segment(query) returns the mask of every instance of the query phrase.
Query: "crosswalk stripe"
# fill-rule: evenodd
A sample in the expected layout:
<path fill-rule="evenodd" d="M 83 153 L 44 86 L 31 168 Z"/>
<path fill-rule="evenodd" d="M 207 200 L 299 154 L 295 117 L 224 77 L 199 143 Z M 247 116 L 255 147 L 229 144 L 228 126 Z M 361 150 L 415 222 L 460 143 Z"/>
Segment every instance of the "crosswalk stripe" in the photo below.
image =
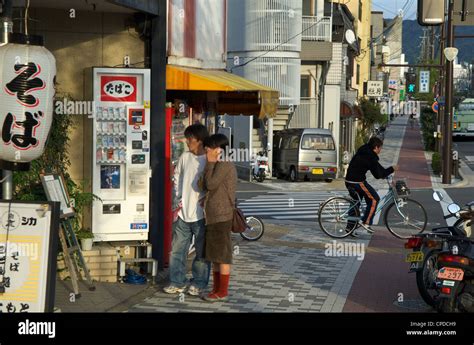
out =
<path fill-rule="evenodd" d="M 322 201 L 303 202 L 299 202 L 293 201 L 295 202 L 290 202 L 286 201 L 288 202 L 272 203 L 267 203 L 262 205 L 262 203 L 239 203 L 239 206 L 252 206 L 266 208 L 270 207 L 273 205 L 278 206 L 291 205 L 310 206 L 318 204 L 322 202 Z M 287 206 L 290 207 L 292 206 Z"/>
<path fill-rule="evenodd" d="M 274 216 L 273 218 L 281 220 L 290 220 L 309 219 L 313 219 L 317 220 L 317 215 L 298 215 L 300 216 L 290 217 L 292 216 L 288 217 L 287 216 L 283 217 L 279 216 Z"/>
<path fill-rule="evenodd" d="M 302 210 L 300 211 L 292 211 L 290 212 L 280 211 L 279 210 L 277 214 L 282 215 L 289 214 L 287 215 L 306 214 L 313 214 L 318 213 L 314 210 L 308 210 L 306 211 Z M 268 216 L 275 215 L 275 212 L 265 212 L 267 211 L 261 212 L 255 212 L 249 211 L 251 212 L 244 212 L 246 216 Z"/>
<path fill-rule="evenodd" d="M 283 210 L 300 210 L 319 209 L 319 206 L 313 206 L 315 205 L 308 206 L 304 206 L 292 207 L 288 206 L 280 205 L 280 207 L 252 207 L 238 206 L 243 210 L 256 210 L 254 211 L 263 210 L 268 210 L 272 211 Z"/>

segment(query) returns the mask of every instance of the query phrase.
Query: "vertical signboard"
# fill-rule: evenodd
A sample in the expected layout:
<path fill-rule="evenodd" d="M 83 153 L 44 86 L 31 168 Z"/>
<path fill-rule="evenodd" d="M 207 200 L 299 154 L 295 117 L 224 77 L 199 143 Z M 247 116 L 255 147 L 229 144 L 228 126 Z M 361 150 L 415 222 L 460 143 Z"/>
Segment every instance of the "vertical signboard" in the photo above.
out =
<path fill-rule="evenodd" d="M 93 121 L 93 193 L 102 200 L 93 202 L 92 224 L 95 241 L 114 241 L 147 240 L 149 227 L 150 132 L 150 71 L 146 69 L 139 69 L 93 68 L 93 95 L 95 103 L 95 115 Z"/>
<path fill-rule="evenodd" d="M 419 82 L 419 93 L 429 93 L 430 77 L 430 72 L 428 71 L 420 71 Z"/>
<path fill-rule="evenodd" d="M 14 202 L 0 201 L 0 313 L 47 312 L 53 312 L 54 306 L 55 283 L 56 279 L 57 242 L 59 227 L 59 203 L 36 203 Z"/>

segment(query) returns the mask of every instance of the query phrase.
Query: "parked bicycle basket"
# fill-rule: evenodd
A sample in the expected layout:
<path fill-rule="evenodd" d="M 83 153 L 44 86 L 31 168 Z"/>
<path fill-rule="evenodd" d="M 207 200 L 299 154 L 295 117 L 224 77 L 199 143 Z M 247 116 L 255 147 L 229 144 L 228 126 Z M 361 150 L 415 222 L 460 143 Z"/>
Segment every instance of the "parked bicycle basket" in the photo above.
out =
<path fill-rule="evenodd" d="M 406 197 L 410 195 L 410 190 L 407 185 L 406 179 L 400 179 L 402 180 L 397 180 L 395 184 L 395 189 L 398 197 Z"/>

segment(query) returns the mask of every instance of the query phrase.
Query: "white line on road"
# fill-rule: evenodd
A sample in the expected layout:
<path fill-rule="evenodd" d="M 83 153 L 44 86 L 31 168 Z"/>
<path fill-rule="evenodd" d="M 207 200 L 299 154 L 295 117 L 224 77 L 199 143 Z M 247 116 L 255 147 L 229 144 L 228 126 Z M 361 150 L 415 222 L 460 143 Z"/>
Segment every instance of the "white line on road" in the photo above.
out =
<path fill-rule="evenodd" d="M 432 190 L 440 192 L 443 196 L 443 200 L 439 203 L 441 206 L 444 217 L 445 216 L 450 214 L 447 208 L 449 204 L 455 203 L 454 202 L 444 188 L 435 188 Z M 456 217 L 452 218 L 445 219 L 448 226 L 453 226 L 457 219 Z"/>

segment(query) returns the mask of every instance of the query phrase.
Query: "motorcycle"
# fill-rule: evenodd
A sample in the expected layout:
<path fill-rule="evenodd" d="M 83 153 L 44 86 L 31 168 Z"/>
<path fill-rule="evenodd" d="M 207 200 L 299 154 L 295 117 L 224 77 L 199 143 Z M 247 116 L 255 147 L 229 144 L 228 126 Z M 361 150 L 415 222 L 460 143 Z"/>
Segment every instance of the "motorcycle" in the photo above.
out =
<path fill-rule="evenodd" d="M 474 241 L 465 237 L 452 236 L 447 238 L 444 249 L 438 256 L 438 271 L 436 283 L 440 292 L 437 305 L 438 312 L 474 312 Z"/>
<path fill-rule="evenodd" d="M 409 273 L 416 273 L 416 283 L 421 296 L 426 303 L 434 308 L 440 308 L 443 298 L 440 287 L 442 283 L 438 277 L 439 272 L 442 267 L 443 261 L 440 261 L 440 255 L 446 251 L 449 245 L 450 240 L 460 239 L 464 241 L 468 241 L 471 234 L 471 229 L 473 224 L 472 219 L 474 215 L 474 202 L 470 202 L 462 210 L 458 205 L 452 204 L 447 207 L 450 214 L 444 217 L 446 219 L 456 217 L 457 219 L 453 226 L 440 227 L 432 229 L 432 231 L 414 236 L 405 244 L 405 248 L 413 250 L 407 256 L 406 261 L 410 263 Z M 441 193 L 435 192 L 432 197 L 437 201 L 442 201 L 443 197 Z"/>
<path fill-rule="evenodd" d="M 252 170 L 253 179 L 254 179 L 258 182 L 262 182 L 270 175 L 269 171 L 268 158 L 268 151 L 267 149 L 257 153 L 257 155 L 255 155 L 254 160 L 252 164 L 253 169 Z"/>

